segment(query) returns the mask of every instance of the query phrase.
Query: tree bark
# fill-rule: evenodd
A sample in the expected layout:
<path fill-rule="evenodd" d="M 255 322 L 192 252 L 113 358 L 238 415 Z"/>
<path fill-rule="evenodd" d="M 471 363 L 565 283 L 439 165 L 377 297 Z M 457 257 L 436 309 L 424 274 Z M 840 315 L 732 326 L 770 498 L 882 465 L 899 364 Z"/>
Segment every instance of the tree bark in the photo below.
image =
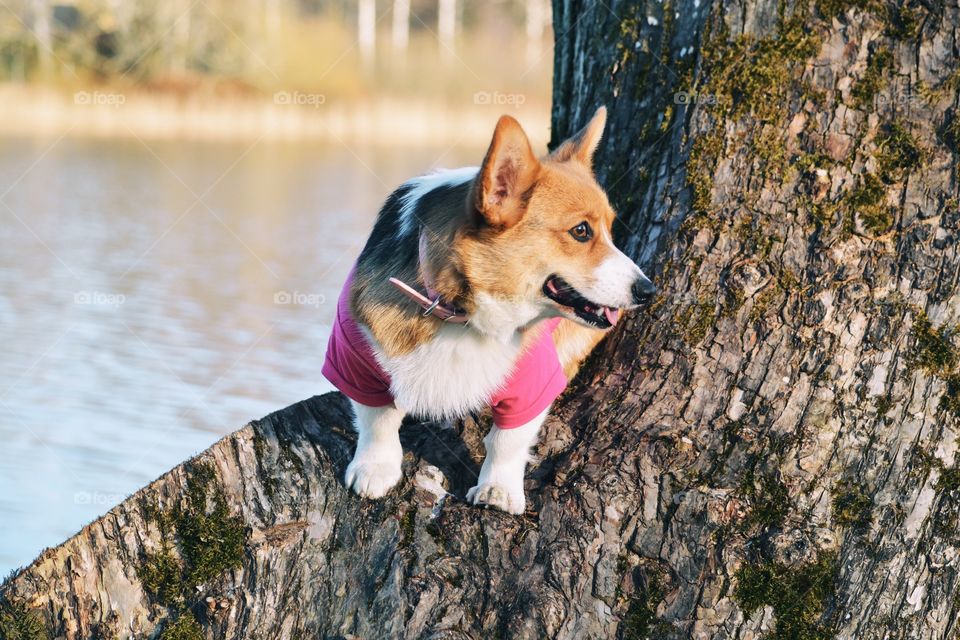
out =
<path fill-rule="evenodd" d="M 54 66 L 53 40 L 51 30 L 51 18 L 52 8 L 46 0 L 33 0 L 31 4 L 32 14 L 32 32 L 35 36 L 37 45 L 36 50 L 37 66 L 42 78 L 47 79 L 51 77 Z"/>
<path fill-rule="evenodd" d="M 423 422 L 404 426 L 405 480 L 386 500 L 368 503 L 348 493 L 341 481 L 353 444 L 346 403 L 336 393 L 306 401 L 250 425 L 158 480 L 8 581 L 2 591 L 6 620 L 41 624 L 55 637 L 204 637 L 673 638 L 952 638 L 957 635 L 960 466 L 955 462 L 960 408 L 960 354 L 952 342 L 958 318 L 958 108 L 957 4 L 823 0 L 816 6 L 786 2 L 663 2 L 556 0 L 553 143 L 577 130 L 600 103 L 610 107 L 606 139 L 594 161 L 620 217 L 619 240 L 659 282 L 659 301 L 620 325 L 595 353 L 547 421 L 527 483 L 529 511 L 520 518 L 467 506 L 462 497 L 477 475 L 485 418 L 446 428 Z"/>
<path fill-rule="evenodd" d="M 394 51 L 398 54 L 405 60 L 407 52 L 409 41 L 410 5 L 410 0 L 394 0 L 392 11 L 392 44 Z"/>
<path fill-rule="evenodd" d="M 455 53 L 457 25 L 457 0 L 438 0 L 437 13 L 437 29 L 441 60 L 447 65 L 451 65 L 456 55 Z"/>
<path fill-rule="evenodd" d="M 376 4 L 376 0 L 359 0 L 358 11 L 358 42 L 364 67 L 368 72 L 372 69 L 375 62 L 377 13 Z"/>

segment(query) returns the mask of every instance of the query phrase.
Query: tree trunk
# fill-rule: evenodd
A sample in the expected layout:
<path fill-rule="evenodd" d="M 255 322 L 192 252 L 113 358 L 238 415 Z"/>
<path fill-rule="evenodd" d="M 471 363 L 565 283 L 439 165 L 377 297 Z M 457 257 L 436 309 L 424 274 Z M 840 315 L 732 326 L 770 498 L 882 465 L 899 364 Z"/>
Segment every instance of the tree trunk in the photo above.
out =
<path fill-rule="evenodd" d="M 956 463 L 960 385 L 954 328 L 960 320 L 957 168 L 958 6 L 953 4 L 882 5 L 873 0 L 824 0 L 816 7 L 786 3 L 556 1 L 554 11 L 556 42 L 553 141 L 569 136 L 600 103 L 610 106 L 607 134 L 594 162 L 621 218 L 620 242 L 658 278 L 659 302 L 621 325 L 601 346 L 548 419 L 527 484 L 529 510 L 522 518 L 470 507 L 461 498 L 476 477 L 484 428 L 470 419 L 451 429 L 411 422 L 403 430 L 406 480 L 385 501 L 363 502 L 344 489 L 341 479 L 353 446 L 346 403 L 336 393 L 306 401 L 252 424 L 141 491 L 6 583 L 0 623 L 45 626 L 51 636 L 77 638 L 144 636 L 234 638 L 362 637 L 525 638 L 956 638 L 960 468 Z"/>
<path fill-rule="evenodd" d="M 51 7 L 46 0 L 32 0 L 31 4 L 32 14 L 32 29 L 37 45 L 36 49 L 37 67 L 42 79 L 47 80 L 51 78 L 54 65 L 53 43 L 51 29 Z"/>
<path fill-rule="evenodd" d="M 401 60 L 405 60 L 407 53 L 409 38 L 410 6 L 410 0 L 394 0 L 392 12 L 392 45 L 395 53 L 401 56 Z"/>
<path fill-rule="evenodd" d="M 437 29 L 441 60 L 447 65 L 451 65 L 456 55 L 455 52 L 456 41 L 455 41 L 457 26 L 457 0 L 438 0 L 438 6 Z"/>
<path fill-rule="evenodd" d="M 361 54 L 361 59 L 365 70 L 370 71 L 374 65 L 375 59 L 376 30 L 377 18 L 375 0 L 359 0 L 358 9 L 358 43 Z"/>
<path fill-rule="evenodd" d="M 549 12 L 547 0 L 525 0 L 525 29 L 526 41 L 525 62 L 527 70 L 533 67 L 544 57 L 544 31 L 547 24 L 547 17 Z"/>

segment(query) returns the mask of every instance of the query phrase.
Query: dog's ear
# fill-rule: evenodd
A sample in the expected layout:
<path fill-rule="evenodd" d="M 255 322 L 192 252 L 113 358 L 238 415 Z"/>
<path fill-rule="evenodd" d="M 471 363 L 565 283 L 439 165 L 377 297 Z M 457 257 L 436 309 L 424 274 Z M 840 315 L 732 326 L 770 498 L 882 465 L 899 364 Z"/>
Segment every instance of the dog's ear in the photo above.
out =
<path fill-rule="evenodd" d="M 528 138 L 519 123 L 512 117 L 505 115 L 499 119 L 489 148 L 483 161 L 474 190 L 475 206 L 486 223 L 497 229 L 506 229 L 517 223 L 525 212 L 530 191 L 539 176 L 540 163 L 531 148 Z"/>
<path fill-rule="evenodd" d="M 606 121 L 606 107 L 600 106 L 587 125 L 576 134 L 561 144 L 550 156 L 553 160 L 560 161 L 574 160 L 592 169 L 592 157 L 601 139 Z"/>

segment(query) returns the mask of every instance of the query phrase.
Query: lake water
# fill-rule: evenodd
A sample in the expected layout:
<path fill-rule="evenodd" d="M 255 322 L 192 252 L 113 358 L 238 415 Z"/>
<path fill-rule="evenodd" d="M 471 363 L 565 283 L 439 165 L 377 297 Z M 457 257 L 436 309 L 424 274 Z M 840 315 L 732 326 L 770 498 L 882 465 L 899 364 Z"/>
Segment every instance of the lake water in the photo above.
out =
<path fill-rule="evenodd" d="M 420 149 L 312 144 L 111 140 L 68 138 L 0 138 L 0 549 L 0 575 L 29 562 L 45 547 L 56 545 L 158 475 L 254 418 L 331 388 L 319 373 L 339 286 L 369 231 L 378 206 L 396 184 L 430 168 L 477 164 L 483 149 L 461 147 Z"/>

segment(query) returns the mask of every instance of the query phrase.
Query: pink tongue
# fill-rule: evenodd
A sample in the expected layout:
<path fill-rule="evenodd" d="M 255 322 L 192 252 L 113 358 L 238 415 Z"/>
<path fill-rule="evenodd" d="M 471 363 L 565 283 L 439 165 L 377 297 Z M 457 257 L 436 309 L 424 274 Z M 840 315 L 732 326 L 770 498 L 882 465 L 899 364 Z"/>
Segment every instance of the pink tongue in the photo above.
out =
<path fill-rule="evenodd" d="M 604 313 L 607 319 L 611 325 L 615 325 L 617 323 L 620 313 L 620 309 L 612 309 L 608 307 L 604 307 Z"/>

